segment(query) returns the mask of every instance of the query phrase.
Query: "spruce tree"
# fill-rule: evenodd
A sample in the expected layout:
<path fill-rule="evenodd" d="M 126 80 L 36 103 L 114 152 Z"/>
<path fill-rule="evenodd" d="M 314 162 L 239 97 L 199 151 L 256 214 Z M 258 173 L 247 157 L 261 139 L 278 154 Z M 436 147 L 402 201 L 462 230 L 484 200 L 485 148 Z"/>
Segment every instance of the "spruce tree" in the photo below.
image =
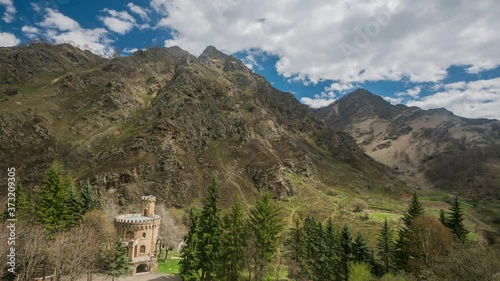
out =
<path fill-rule="evenodd" d="M 391 265 L 392 255 L 394 247 L 393 236 L 392 230 L 388 227 L 387 219 L 385 219 L 384 224 L 377 238 L 377 247 L 380 258 L 382 262 L 383 274 L 388 273 L 391 269 Z"/>
<path fill-rule="evenodd" d="M 361 263 L 365 263 L 370 264 L 372 261 L 372 257 L 370 249 L 369 249 L 367 244 L 363 237 L 359 232 L 356 238 L 352 244 L 352 257 L 354 262 Z"/>
<path fill-rule="evenodd" d="M 239 276 L 244 264 L 246 255 L 247 231 L 245 216 L 243 209 L 243 206 L 239 197 L 237 197 L 233 203 L 230 213 L 223 217 L 223 226 L 222 247 L 219 267 L 219 273 L 218 275 L 219 279 L 224 279 L 228 281 L 235 281 L 239 280 Z"/>
<path fill-rule="evenodd" d="M 111 276 L 113 281 L 115 278 L 128 275 L 129 270 L 128 253 L 127 248 L 123 246 L 122 239 L 118 238 L 115 243 L 114 247 L 105 251 L 102 257 L 101 264 L 103 270 L 106 275 Z"/>
<path fill-rule="evenodd" d="M 221 244 L 222 224 L 219 212 L 218 204 L 219 196 L 219 180 L 214 176 L 212 176 L 211 181 L 209 185 L 207 194 L 205 198 L 203 207 L 200 218 L 199 250 L 200 256 L 199 261 L 199 265 L 201 272 L 201 281 L 209 281 L 213 279 L 213 274 L 217 266 L 221 248 Z"/>
<path fill-rule="evenodd" d="M 440 211 L 439 220 L 443 225 L 448 227 L 448 221 L 445 211 L 441 209 Z"/>
<path fill-rule="evenodd" d="M 412 256 L 412 254 L 409 248 L 409 242 L 407 237 L 412 225 L 415 218 L 422 216 L 425 212 L 415 191 L 412 197 L 411 201 L 406 213 L 403 216 L 403 225 L 398 232 L 399 236 L 396 242 L 395 246 L 394 255 L 394 262 L 397 268 L 403 270 L 407 267 L 408 263 Z"/>
<path fill-rule="evenodd" d="M 315 279 L 315 274 L 314 268 L 317 261 L 320 249 L 318 248 L 318 244 L 317 242 L 319 238 L 318 233 L 318 224 L 315 219 L 312 215 L 308 215 L 304 221 L 304 227 L 303 225 L 304 233 L 305 248 L 306 262 L 307 265 L 304 273 L 307 277 L 307 279 Z"/>
<path fill-rule="evenodd" d="M 64 230 L 71 223 L 67 221 L 67 216 L 71 211 L 68 206 L 69 194 L 69 183 L 63 174 L 62 167 L 57 163 L 52 165 L 46 174 L 42 184 L 40 196 L 40 201 L 37 207 L 39 212 L 37 214 L 40 221 L 46 228 L 52 234 L 58 231 Z"/>
<path fill-rule="evenodd" d="M 83 214 L 95 209 L 100 209 L 101 207 L 95 196 L 93 188 L 89 181 L 87 181 L 80 191 L 81 205 L 81 207 Z"/>
<path fill-rule="evenodd" d="M 307 262 L 306 249 L 305 236 L 304 231 L 299 219 L 294 220 L 294 227 L 290 229 L 290 234 L 289 232 L 288 238 L 285 242 L 285 245 L 288 251 L 287 257 L 290 262 L 289 267 L 288 273 L 288 277 L 294 280 L 307 280 Z"/>
<path fill-rule="evenodd" d="M 464 221 L 462 208 L 461 208 L 458 200 L 457 197 L 455 197 L 450 209 L 450 211 L 447 220 L 447 225 L 450 229 L 451 231 L 456 237 L 459 241 L 463 242 L 466 240 L 466 236 L 468 232 L 465 228 L 463 221 Z"/>
<path fill-rule="evenodd" d="M 339 276 L 339 280 L 343 281 L 347 281 L 349 276 L 349 264 L 351 260 L 352 252 L 352 237 L 349 229 L 346 223 L 341 231 L 340 240 L 340 249 L 341 249 L 340 253 Z"/>
<path fill-rule="evenodd" d="M 336 280 L 338 275 L 339 255 L 340 250 L 339 246 L 339 242 L 331 219 L 329 219 L 326 225 L 325 230 L 324 240 L 326 245 L 326 256 L 327 260 L 325 269 L 325 280 Z"/>
<path fill-rule="evenodd" d="M 199 211 L 195 209 L 191 209 L 189 215 L 190 227 L 188 232 L 184 238 L 185 244 L 181 251 L 181 259 L 179 263 L 180 268 L 179 271 L 180 275 L 184 281 L 195 281 L 200 280 L 199 269 L 199 262 L 200 256 L 199 247 L 200 239 L 199 241 L 200 229 L 200 218 Z"/>
<path fill-rule="evenodd" d="M 255 280 L 260 281 L 264 279 L 269 265 L 272 261 L 277 251 L 279 244 L 279 235 L 283 228 L 279 211 L 275 204 L 273 204 L 272 198 L 270 193 L 266 192 L 257 201 L 254 208 L 250 211 L 249 222 L 252 234 L 255 239 L 257 249 L 255 258 L 256 264 L 255 275 Z"/>

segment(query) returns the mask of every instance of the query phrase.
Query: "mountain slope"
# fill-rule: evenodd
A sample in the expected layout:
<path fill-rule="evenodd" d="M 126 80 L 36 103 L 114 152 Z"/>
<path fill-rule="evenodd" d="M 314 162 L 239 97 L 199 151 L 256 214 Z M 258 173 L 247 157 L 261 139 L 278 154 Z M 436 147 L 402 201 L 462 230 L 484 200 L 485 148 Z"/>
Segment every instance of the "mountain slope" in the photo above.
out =
<path fill-rule="evenodd" d="M 272 87 L 267 81 L 244 66 L 242 62 L 210 46 L 197 58 L 177 47 L 152 49 L 137 52 L 130 56 L 107 60 L 90 56 L 87 64 L 83 63 L 47 73 L 41 66 L 45 60 L 61 60 L 61 66 L 68 52 L 84 56 L 89 54 L 68 46 L 33 45 L 29 47 L 0 48 L 0 57 L 12 53 L 20 53 L 11 65 L 21 60 L 26 61 L 32 72 L 20 72 L 13 78 L 2 80 L 0 110 L 0 158 L 8 160 L 0 162 L 0 169 L 5 170 L 8 165 L 16 167 L 22 180 L 28 185 L 38 184 L 51 163 L 59 159 L 79 181 L 89 179 L 101 194 L 116 193 L 124 202 L 132 201 L 142 194 L 152 193 L 168 205 L 182 207 L 195 202 L 203 193 L 207 176 L 214 171 L 219 171 L 223 181 L 222 204 L 229 204 L 238 193 L 245 199 L 251 199 L 258 190 L 270 189 L 277 198 L 285 199 L 299 192 L 305 187 L 320 191 L 335 190 L 382 190 L 387 194 L 401 191 L 402 183 L 394 178 L 389 169 L 365 155 L 348 134 L 327 129 L 308 107 L 297 101 L 292 94 L 282 92 Z M 33 50 L 41 53 L 52 52 L 54 57 L 32 56 Z M 30 78 L 37 81 L 36 87 L 25 87 L 26 83 Z M 8 72 L 11 67 L 1 63 L 0 73 Z"/>
<path fill-rule="evenodd" d="M 379 96 L 373 94 L 365 90 L 359 89 L 326 107 L 315 110 L 316 116 L 325 122 L 329 128 L 339 131 L 345 131 L 352 135 L 368 155 L 400 172 L 421 173 L 436 186 L 444 189 L 459 191 L 471 196 L 494 199 L 500 199 L 500 183 L 497 176 L 500 172 L 499 164 L 500 156 L 500 122 L 496 120 L 462 118 L 444 109 L 423 110 L 416 107 L 409 107 L 402 105 L 392 105 Z"/>

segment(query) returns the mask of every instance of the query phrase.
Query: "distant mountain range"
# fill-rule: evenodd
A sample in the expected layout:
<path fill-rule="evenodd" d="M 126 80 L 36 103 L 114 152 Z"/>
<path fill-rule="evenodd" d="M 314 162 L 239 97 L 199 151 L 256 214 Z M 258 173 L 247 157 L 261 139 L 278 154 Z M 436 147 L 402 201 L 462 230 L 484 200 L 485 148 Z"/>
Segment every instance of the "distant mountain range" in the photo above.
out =
<path fill-rule="evenodd" d="M 252 72 L 240 61 L 209 46 L 198 58 L 177 47 L 147 49 L 126 57 L 106 59 L 68 45 L 35 44 L 23 47 L 0 48 L 0 169 L 4 171 L 8 165 L 16 167 L 23 182 L 28 186 L 39 184 L 47 168 L 55 161 L 60 161 L 79 181 L 89 180 L 100 194 L 116 193 L 122 202 L 132 201 L 142 194 L 154 194 L 167 205 L 181 207 L 189 205 L 203 195 L 209 174 L 219 171 L 224 186 L 231 187 L 222 191 L 222 203 L 229 204 L 237 194 L 250 201 L 259 190 L 270 189 L 281 200 L 295 194 L 299 186 L 306 185 L 324 191 L 334 188 L 353 189 L 378 189 L 387 192 L 401 192 L 404 184 L 395 177 L 391 170 L 365 154 L 349 134 L 329 129 L 317 119 L 311 109 L 297 101 L 292 94 L 279 91 L 262 77 Z"/>
<path fill-rule="evenodd" d="M 318 119 L 323 120 L 330 129 L 350 133 L 366 153 L 378 161 L 390 167 L 399 173 L 422 175 L 433 185 L 445 190 L 462 192 L 470 197 L 496 199 L 500 199 L 500 121 L 487 119 L 468 119 L 457 116 L 443 108 L 427 110 L 403 105 L 392 105 L 381 97 L 360 88 L 328 106 L 314 111 Z"/>

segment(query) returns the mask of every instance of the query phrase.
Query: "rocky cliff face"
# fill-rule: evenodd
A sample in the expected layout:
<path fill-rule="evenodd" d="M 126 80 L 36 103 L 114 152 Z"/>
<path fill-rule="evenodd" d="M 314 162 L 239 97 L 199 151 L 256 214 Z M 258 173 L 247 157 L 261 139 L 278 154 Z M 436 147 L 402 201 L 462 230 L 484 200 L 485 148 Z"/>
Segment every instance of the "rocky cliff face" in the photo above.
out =
<path fill-rule="evenodd" d="M 308 180 L 315 183 L 316 188 L 379 186 L 394 188 L 403 185 L 394 179 L 389 170 L 364 154 L 350 135 L 326 128 L 308 107 L 299 103 L 292 95 L 275 89 L 262 77 L 254 73 L 233 57 L 225 55 L 213 47 L 209 47 L 197 58 L 177 47 L 152 49 L 136 52 L 131 56 L 106 60 L 69 46 L 34 45 L 27 47 L 0 48 L 0 97 L 0 144 L 1 171 L 10 165 L 18 168 L 20 177 L 28 185 L 37 185 L 52 162 L 58 160 L 79 180 L 90 180 L 100 194 L 116 193 L 126 201 L 151 192 L 171 206 L 186 206 L 202 195 L 207 176 L 215 171 L 219 172 L 225 187 L 222 191 L 223 204 L 238 195 L 248 199 L 260 190 L 269 189 L 280 199 L 295 195 L 298 181 Z M 361 177 L 362 181 L 345 181 Z M 13 71 L 23 61 L 23 66 Z"/>
<path fill-rule="evenodd" d="M 352 135 L 368 155 L 402 173 L 421 173 L 435 185 L 442 188 L 461 191 L 470 196 L 477 196 L 500 199 L 500 183 L 496 177 L 500 171 L 500 121 L 496 120 L 462 118 L 444 109 L 423 110 L 416 107 L 407 107 L 403 105 L 392 105 L 382 98 L 367 91 L 360 89 L 348 95 L 327 107 L 315 110 L 316 116 L 325 122 L 329 128 L 339 131 L 345 131 Z"/>

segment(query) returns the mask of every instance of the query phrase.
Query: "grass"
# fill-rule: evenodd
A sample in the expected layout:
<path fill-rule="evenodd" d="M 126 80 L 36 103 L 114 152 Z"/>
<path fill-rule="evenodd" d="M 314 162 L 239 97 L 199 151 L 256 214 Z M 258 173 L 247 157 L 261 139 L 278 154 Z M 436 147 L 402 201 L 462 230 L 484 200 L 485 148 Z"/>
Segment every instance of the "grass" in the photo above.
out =
<path fill-rule="evenodd" d="M 170 274 L 174 274 L 175 275 L 179 274 L 179 266 L 180 258 L 179 260 L 180 255 L 179 253 L 170 251 L 168 257 L 166 261 L 158 262 L 158 271 L 162 273 Z"/>

